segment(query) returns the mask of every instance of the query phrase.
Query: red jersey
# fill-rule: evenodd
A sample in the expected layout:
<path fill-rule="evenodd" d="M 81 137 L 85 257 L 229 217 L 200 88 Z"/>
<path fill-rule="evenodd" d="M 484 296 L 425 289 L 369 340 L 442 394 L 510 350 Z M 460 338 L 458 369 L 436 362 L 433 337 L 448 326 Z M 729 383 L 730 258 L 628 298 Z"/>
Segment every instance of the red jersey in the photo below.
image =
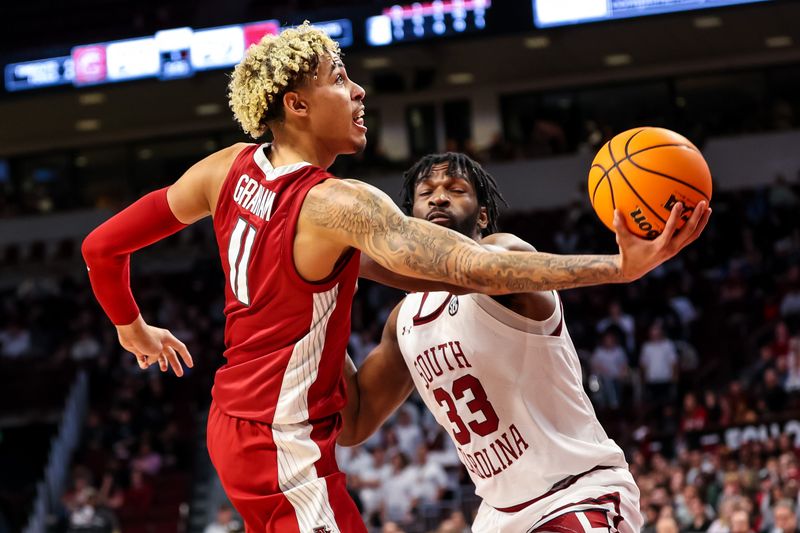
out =
<path fill-rule="evenodd" d="M 341 410 L 346 403 L 343 363 L 350 332 L 351 305 L 359 269 L 359 251 L 353 250 L 341 259 L 328 279 L 314 283 L 306 282 L 296 271 L 293 259 L 293 244 L 299 212 L 309 189 L 325 180 L 336 178 L 324 170 L 306 162 L 273 168 L 265 154 L 266 145 L 251 145 L 242 150 L 233 163 L 221 189 L 214 217 L 214 226 L 226 282 L 225 365 L 217 371 L 212 394 L 221 411 L 230 416 L 272 424 L 290 424 L 327 417 Z"/>

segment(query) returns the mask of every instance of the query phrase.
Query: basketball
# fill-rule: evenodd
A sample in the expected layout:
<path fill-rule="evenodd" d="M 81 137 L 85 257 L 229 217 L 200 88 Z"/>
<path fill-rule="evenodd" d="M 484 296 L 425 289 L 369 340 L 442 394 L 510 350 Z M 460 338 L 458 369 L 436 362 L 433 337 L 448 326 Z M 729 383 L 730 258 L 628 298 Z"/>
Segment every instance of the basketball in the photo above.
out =
<path fill-rule="evenodd" d="M 678 229 L 688 220 L 695 206 L 702 200 L 710 202 L 712 191 L 712 182 L 709 168 L 702 154 L 688 139 L 668 129 L 649 127 L 642 127 L 629 130 L 619 134 L 601 148 L 593 161 L 589 174 L 588 191 L 593 208 L 603 223 L 614 232 L 613 219 L 614 209 L 620 208 L 630 231 L 644 238 L 653 240 L 662 232 L 675 202 L 683 202 L 684 208 L 678 224 Z"/>

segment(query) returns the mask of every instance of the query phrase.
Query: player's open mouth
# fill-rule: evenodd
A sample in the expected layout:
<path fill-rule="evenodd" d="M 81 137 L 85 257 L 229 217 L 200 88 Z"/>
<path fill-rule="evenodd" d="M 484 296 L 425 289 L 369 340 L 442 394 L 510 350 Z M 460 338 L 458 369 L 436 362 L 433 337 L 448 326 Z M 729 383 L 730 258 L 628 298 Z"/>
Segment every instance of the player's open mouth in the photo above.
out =
<path fill-rule="evenodd" d="M 352 122 L 361 128 L 363 128 L 364 130 L 368 129 L 364 126 L 364 108 L 362 107 L 354 117 Z"/>

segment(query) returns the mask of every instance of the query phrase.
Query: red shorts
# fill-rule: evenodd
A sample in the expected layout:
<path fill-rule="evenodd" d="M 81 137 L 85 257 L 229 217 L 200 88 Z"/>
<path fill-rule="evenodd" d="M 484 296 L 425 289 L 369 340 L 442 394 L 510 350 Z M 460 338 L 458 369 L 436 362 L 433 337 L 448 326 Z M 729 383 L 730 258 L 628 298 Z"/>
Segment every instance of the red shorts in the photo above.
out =
<path fill-rule="evenodd" d="M 320 421 L 312 421 L 295 424 L 272 425 L 230 417 L 219 410 L 216 403 L 212 402 L 208 420 L 207 443 L 210 456 L 229 498 L 244 520 L 247 532 L 310 533 L 366 533 L 366 529 L 358 510 L 346 490 L 345 475 L 338 470 L 335 459 L 335 442 L 342 422 L 338 416 Z"/>

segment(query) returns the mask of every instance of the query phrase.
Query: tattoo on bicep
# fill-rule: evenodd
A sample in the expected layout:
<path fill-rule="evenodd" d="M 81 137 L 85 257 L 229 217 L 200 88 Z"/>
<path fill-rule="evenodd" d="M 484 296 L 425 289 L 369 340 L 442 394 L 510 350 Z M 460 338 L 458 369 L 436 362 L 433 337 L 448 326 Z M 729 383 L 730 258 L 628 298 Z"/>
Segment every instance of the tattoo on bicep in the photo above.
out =
<path fill-rule="evenodd" d="M 500 290 L 510 292 L 527 292 L 568 288 L 615 281 L 619 274 L 619 266 L 612 256 L 565 256 L 537 253 L 500 253 L 488 252 L 475 242 L 456 232 L 404 216 L 400 210 L 379 193 L 362 187 L 346 186 L 346 190 L 332 186 L 327 195 L 306 203 L 306 212 L 312 222 L 322 227 L 344 231 L 351 235 L 357 247 L 384 266 L 392 270 L 439 281 L 448 281 L 461 287 Z"/>

